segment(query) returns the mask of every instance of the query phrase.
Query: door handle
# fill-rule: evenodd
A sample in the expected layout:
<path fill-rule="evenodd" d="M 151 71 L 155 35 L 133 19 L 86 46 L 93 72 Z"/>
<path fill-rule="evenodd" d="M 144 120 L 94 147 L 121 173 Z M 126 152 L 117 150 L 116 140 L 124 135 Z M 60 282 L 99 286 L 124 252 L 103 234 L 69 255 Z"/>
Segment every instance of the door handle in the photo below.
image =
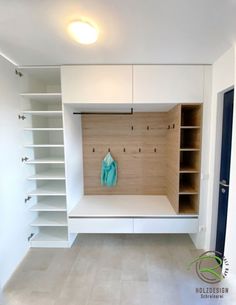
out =
<path fill-rule="evenodd" d="M 228 185 L 225 181 L 220 181 L 220 185 L 224 187 L 229 187 L 229 183 Z"/>

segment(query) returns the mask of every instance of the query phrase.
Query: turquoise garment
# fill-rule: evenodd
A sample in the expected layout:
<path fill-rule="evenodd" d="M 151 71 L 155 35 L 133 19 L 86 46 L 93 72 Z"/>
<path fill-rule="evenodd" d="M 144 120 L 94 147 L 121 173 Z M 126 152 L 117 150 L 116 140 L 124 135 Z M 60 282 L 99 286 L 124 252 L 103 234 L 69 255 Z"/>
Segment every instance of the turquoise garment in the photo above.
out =
<path fill-rule="evenodd" d="M 116 185 L 117 181 L 117 162 L 114 160 L 113 159 L 110 153 L 108 153 L 105 157 L 102 162 L 101 171 L 101 185 L 111 187 Z"/>

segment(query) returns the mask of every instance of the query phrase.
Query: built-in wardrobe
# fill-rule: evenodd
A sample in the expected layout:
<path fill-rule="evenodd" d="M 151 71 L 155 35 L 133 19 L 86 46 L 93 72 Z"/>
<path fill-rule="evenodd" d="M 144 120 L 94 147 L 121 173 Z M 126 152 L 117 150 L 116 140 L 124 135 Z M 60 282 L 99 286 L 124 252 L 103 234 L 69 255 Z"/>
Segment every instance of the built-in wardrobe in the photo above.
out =
<path fill-rule="evenodd" d="M 24 135 L 24 154 L 21 160 L 29 174 L 27 184 L 28 191 L 25 195 L 25 203 L 35 216 L 31 224 L 32 230 L 29 240 L 32 247 L 70 247 L 78 233 L 197 233 L 199 229 L 199 214 L 201 179 L 201 148 L 205 66 L 113 65 L 83 65 L 81 66 L 46 67 L 19 67 L 16 71 L 19 77 L 22 111 L 19 115 Z M 118 178 L 117 185 L 113 187 L 102 186 L 100 181 L 101 163 L 108 151 L 118 163 Z"/>

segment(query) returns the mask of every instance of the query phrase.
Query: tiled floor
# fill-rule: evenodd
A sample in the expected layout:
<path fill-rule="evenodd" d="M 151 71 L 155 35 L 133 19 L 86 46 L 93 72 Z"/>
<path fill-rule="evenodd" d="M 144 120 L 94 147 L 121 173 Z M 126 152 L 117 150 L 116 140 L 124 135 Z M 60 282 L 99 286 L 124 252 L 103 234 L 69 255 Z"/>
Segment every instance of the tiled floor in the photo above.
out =
<path fill-rule="evenodd" d="M 197 277 L 194 270 L 187 270 L 188 265 L 201 251 L 195 249 L 188 235 L 81 235 L 71 249 L 31 249 L 29 253 L 8 284 L 4 292 L 2 304 L 7 305 L 159 305 L 232 304 L 234 303 L 219 303 L 215 300 L 203 300 L 195 293 L 195 288 L 207 286 Z"/>

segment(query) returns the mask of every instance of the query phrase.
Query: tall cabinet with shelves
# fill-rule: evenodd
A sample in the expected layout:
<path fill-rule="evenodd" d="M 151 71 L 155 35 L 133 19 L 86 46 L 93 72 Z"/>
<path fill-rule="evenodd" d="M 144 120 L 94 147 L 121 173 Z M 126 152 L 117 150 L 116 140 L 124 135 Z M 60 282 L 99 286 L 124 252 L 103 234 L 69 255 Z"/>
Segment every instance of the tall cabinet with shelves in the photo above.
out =
<path fill-rule="evenodd" d="M 28 168 L 29 172 L 26 197 L 25 201 L 29 208 L 35 216 L 31 226 L 30 243 L 32 247 L 68 247 L 72 242 L 68 231 L 67 218 L 67 200 L 64 149 L 64 133 L 62 103 L 61 96 L 60 71 L 59 67 L 35 67 L 27 68 L 20 68 L 21 76 L 20 80 L 21 88 L 20 96 L 21 98 L 22 110 L 19 116 L 22 121 L 24 136 L 24 155 L 22 160 Z"/>
<path fill-rule="evenodd" d="M 201 139 L 202 111 L 202 104 L 198 104 L 179 104 L 170 111 L 168 117 L 168 132 L 167 136 L 168 148 L 167 175 L 167 195 L 177 214 L 190 214 L 197 215 L 199 210 L 200 178 Z"/>
<path fill-rule="evenodd" d="M 202 104 L 192 104 L 188 105 L 181 105 L 181 116 L 180 139 L 180 163 L 179 196 L 179 213 L 198 213 L 199 207 L 200 183 L 200 165 L 201 143 L 202 110 Z"/>

